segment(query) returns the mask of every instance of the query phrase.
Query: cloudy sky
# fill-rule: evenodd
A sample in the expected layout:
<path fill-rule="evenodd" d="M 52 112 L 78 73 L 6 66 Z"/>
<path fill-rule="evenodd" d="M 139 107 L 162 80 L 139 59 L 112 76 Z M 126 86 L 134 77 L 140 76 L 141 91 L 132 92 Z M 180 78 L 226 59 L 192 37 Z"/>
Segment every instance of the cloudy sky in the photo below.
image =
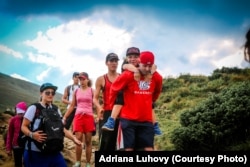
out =
<path fill-rule="evenodd" d="M 71 82 L 72 72 L 77 71 L 85 71 L 89 73 L 91 79 L 95 82 L 96 78 L 106 72 L 105 59 L 106 55 L 111 52 L 117 53 L 121 59 L 125 56 L 126 48 L 133 46 L 139 47 L 141 51 L 149 50 L 155 54 L 158 70 L 164 77 L 177 76 L 181 74 L 210 75 L 215 69 L 223 67 L 234 67 L 245 68 L 250 66 L 243 58 L 243 45 L 245 41 L 245 34 L 250 27 L 250 0 L 142 0 L 122 0 L 118 1 L 104 0 L 10 0 L 0 0 L 0 72 L 14 77 L 23 79 L 40 85 L 45 82 L 51 82 L 59 87 L 59 92 L 63 93 L 63 89 Z"/>

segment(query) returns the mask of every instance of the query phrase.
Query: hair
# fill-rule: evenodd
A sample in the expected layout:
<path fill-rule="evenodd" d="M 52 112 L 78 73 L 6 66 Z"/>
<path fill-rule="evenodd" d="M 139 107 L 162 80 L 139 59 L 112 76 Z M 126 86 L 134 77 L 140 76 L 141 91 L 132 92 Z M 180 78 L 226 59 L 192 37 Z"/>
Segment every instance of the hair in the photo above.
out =
<path fill-rule="evenodd" d="M 90 79 L 88 79 L 88 84 L 87 82 L 88 87 L 91 87 L 92 85 L 92 80 Z"/>
<path fill-rule="evenodd" d="M 124 58 L 121 66 L 121 72 L 123 72 L 124 71 L 123 66 L 124 64 L 128 64 L 127 58 Z"/>
<path fill-rule="evenodd" d="M 250 63 L 250 30 L 249 28 L 248 33 L 247 31 L 245 38 L 246 36 L 246 41 L 244 45 L 244 59 L 248 62 Z"/>

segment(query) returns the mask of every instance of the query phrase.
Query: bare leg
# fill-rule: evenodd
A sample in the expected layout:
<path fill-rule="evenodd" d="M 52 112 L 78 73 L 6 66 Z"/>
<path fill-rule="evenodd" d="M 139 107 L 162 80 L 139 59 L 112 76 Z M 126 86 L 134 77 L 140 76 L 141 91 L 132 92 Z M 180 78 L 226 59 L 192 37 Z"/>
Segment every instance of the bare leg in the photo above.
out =
<path fill-rule="evenodd" d="M 82 162 L 81 161 L 82 149 L 82 145 L 77 145 L 75 146 L 76 156 L 76 161 Z M 81 132 L 75 132 L 76 138 L 81 141 L 83 140 L 83 133 Z"/>
<path fill-rule="evenodd" d="M 90 163 L 92 150 L 92 132 L 89 132 L 85 134 L 86 148 L 86 162 L 89 163 Z"/>

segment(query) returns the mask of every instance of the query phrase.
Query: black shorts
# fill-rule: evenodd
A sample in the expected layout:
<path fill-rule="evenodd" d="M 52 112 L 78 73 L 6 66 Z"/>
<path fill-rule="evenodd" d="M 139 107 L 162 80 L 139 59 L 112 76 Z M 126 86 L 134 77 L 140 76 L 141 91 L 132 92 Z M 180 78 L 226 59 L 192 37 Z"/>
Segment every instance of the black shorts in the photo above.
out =
<path fill-rule="evenodd" d="M 154 128 L 152 122 L 139 122 L 122 118 L 120 119 L 120 123 L 122 131 L 122 136 L 125 150 L 127 148 L 141 149 L 144 150 L 144 148 L 149 147 L 153 147 L 154 139 Z"/>
<path fill-rule="evenodd" d="M 124 102 L 123 91 L 119 91 L 115 101 L 115 105 L 124 105 Z"/>

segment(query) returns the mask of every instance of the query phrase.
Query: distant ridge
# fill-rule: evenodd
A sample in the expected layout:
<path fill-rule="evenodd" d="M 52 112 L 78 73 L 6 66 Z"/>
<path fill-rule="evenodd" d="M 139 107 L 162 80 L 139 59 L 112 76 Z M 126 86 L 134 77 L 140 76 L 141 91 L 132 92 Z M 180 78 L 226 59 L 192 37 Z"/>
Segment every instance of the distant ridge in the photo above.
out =
<path fill-rule="evenodd" d="M 40 85 L 35 84 L 30 82 L 15 78 L 12 77 L 8 75 L 4 74 L 0 72 L 0 111 L 4 111 L 8 108 L 12 109 L 16 103 L 20 101 L 24 101 L 27 102 L 28 105 L 35 102 L 39 100 L 39 95 L 40 97 L 39 91 Z M 60 101 L 62 94 L 58 93 L 57 93 L 55 97 L 55 101 Z"/>

